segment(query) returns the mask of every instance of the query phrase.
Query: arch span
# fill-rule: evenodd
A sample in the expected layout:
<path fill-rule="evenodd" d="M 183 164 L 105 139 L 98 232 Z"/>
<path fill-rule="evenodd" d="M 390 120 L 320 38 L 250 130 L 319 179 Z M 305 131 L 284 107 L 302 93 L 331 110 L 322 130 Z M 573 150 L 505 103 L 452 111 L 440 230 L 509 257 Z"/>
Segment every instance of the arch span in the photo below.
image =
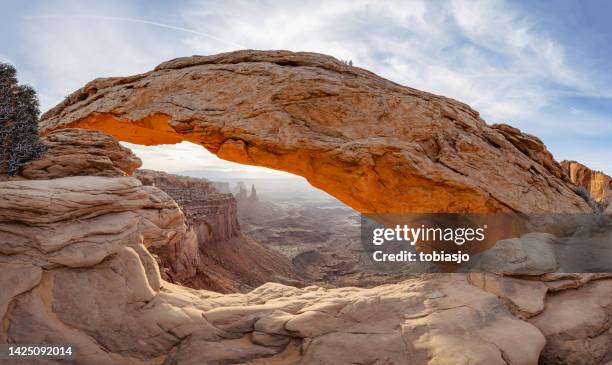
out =
<path fill-rule="evenodd" d="M 92 128 L 111 134 L 121 140 L 146 145 L 177 143 L 184 140 L 200 144 L 224 160 L 282 170 L 305 177 L 312 185 L 327 192 L 361 212 L 584 212 L 591 210 L 572 189 L 561 169 L 540 140 L 506 125 L 487 125 L 473 109 L 463 103 L 396 84 L 365 70 L 347 65 L 329 56 L 311 53 L 294 53 L 286 51 L 238 51 L 214 56 L 196 56 L 171 60 L 146 73 L 128 77 L 96 79 L 71 95 L 63 102 L 42 116 L 41 129 L 43 133 L 62 127 Z"/>

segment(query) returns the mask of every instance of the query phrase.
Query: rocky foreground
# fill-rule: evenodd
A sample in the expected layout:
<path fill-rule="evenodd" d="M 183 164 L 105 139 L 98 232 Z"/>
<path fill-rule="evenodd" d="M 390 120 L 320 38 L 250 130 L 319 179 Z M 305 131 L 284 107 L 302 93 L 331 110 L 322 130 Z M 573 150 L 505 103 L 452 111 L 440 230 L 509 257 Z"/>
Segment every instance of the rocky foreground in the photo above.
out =
<path fill-rule="evenodd" d="M 134 156 L 128 150 L 115 148 L 116 141 L 97 132 L 73 129 L 66 131 L 92 140 L 114 141 L 87 151 L 85 159 L 55 158 L 62 163 L 40 163 L 39 173 L 0 183 L 0 342 L 74 344 L 79 364 L 480 364 L 610 364 L 612 360 L 612 278 L 603 274 L 546 274 L 518 278 L 486 274 L 423 275 L 403 282 L 367 289 L 350 287 L 330 289 L 313 286 L 300 289 L 271 282 L 244 294 L 225 294 L 182 287 L 163 280 L 150 248 L 175 244 L 189 236 L 189 221 L 170 195 L 131 176 Z M 396 85 L 363 70 L 351 68 L 322 55 L 251 51 L 172 61 L 147 74 L 129 78 L 96 80 L 48 114 L 42 124 L 47 132 L 73 125 L 102 129 L 141 143 L 161 143 L 169 138 L 197 140 L 224 158 L 285 169 L 303 176 L 362 211 L 524 211 L 583 212 L 593 210 L 575 190 L 575 186 L 538 140 L 508 126 L 488 127 L 469 107 L 451 100 Z"/>
<path fill-rule="evenodd" d="M 403 364 L 560 364 L 599 364 L 611 357 L 612 337 L 609 318 L 612 313 L 612 280 L 589 281 L 597 276 L 566 275 L 541 281 L 478 275 L 431 275 L 370 289 L 308 287 L 301 289 L 269 283 L 246 294 L 223 294 L 177 286 L 161 279 L 158 264 L 146 248 L 177 242 L 187 233 L 185 219 L 175 202 L 159 189 L 141 185 L 139 180 L 128 177 L 77 176 L 45 180 L 3 182 L 0 186 L 0 260 L 1 280 L 0 311 L 3 325 L 0 342 L 74 344 L 79 364 L 346 364 L 360 363 Z"/>

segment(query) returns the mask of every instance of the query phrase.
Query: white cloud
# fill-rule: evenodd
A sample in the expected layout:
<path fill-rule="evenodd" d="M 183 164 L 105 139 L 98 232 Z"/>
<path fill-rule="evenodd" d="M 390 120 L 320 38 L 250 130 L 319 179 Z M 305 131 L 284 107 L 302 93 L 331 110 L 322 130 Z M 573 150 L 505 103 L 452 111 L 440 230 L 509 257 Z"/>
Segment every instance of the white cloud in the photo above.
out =
<path fill-rule="evenodd" d="M 49 3 L 28 10 L 26 16 L 44 16 L 40 18 L 23 17 L 19 31 L 24 53 L 19 66 L 21 77 L 39 90 L 43 109 L 50 107 L 74 90 L 95 77 L 126 75 L 143 72 L 170 58 L 194 54 L 211 54 L 239 49 L 241 45 L 255 49 L 283 49 L 326 53 L 341 59 L 352 59 L 355 64 L 402 84 L 458 99 L 472 105 L 490 122 L 507 122 L 546 137 L 551 128 L 568 139 L 575 135 L 592 138 L 593 133 L 610 133 L 610 123 L 587 111 L 579 116 L 588 129 L 576 123 L 577 114 L 570 111 L 572 107 L 582 109 L 579 105 L 559 105 L 559 98 L 576 95 L 597 96 L 612 94 L 603 90 L 595 77 L 580 65 L 570 64 L 560 41 L 550 38 L 529 15 L 519 11 L 513 3 L 500 0 L 478 1 L 459 0 L 433 1 L 421 0 L 401 1 L 351 0 L 301 2 L 297 1 L 220 2 L 196 0 L 173 5 L 179 16 L 169 20 L 165 12 L 147 8 L 147 16 L 135 2 L 117 1 L 86 3 L 64 1 Z M 185 153 L 180 163 L 204 166 Z M 151 160 L 163 158 L 151 153 Z"/>
<path fill-rule="evenodd" d="M 283 49 L 312 51 L 331 54 L 341 59 L 352 59 L 356 65 L 370 69 L 397 82 L 452 97 L 470 104 L 485 115 L 498 120 L 525 118 L 550 102 L 551 95 L 543 84 L 557 84 L 572 88 L 581 87 L 581 82 L 573 69 L 566 64 L 562 47 L 546 36 L 537 32 L 527 18 L 502 1 L 362 1 L 288 2 L 272 7 L 250 2 L 233 3 L 217 11 L 207 2 L 196 2 L 193 9 L 185 12 L 184 16 L 189 27 L 214 33 L 222 32 L 226 37 L 256 49 Z M 201 38 L 189 37 L 187 44 L 205 53 L 224 51 L 229 47 L 212 44 Z"/>
<path fill-rule="evenodd" d="M 143 164 L 142 168 L 146 169 L 159 170 L 174 173 L 192 170 L 205 170 L 211 172 L 240 172 L 244 178 L 258 178 L 267 176 L 284 177 L 291 177 L 291 174 L 285 172 L 254 166 L 245 165 L 222 160 L 202 147 L 198 145 L 187 142 L 171 145 L 145 146 L 135 145 L 130 143 L 122 142 L 123 145 L 130 149 L 143 160 Z"/>

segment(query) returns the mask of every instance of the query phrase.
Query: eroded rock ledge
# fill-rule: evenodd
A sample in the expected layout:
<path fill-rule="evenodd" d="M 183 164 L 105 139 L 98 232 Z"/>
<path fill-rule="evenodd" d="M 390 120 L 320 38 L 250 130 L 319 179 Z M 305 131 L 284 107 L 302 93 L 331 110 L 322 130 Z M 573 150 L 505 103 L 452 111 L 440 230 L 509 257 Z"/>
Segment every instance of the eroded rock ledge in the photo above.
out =
<path fill-rule="evenodd" d="M 301 289 L 269 283 L 245 294 L 222 294 L 177 286 L 161 280 L 158 265 L 147 249 L 153 246 L 172 246 L 189 232 L 178 204 L 156 187 L 142 185 L 138 179 L 127 177 L 76 176 L 47 180 L 0 182 L 0 284 L 5 289 L 0 292 L 0 342 L 73 344 L 76 348 L 77 364 L 352 364 L 356 363 L 417 364 L 575 364 L 597 364 L 611 356 L 610 316 L 612 281 L 596 275 L 560 275 L 526 280 L 488 275 L 426 275 L 399 283 L 369 289 L 355 288 L 327 289 L 313 286 Z"/>
<path fill-rule="evenodd" d="M 47 132 L 60 128 L 75 127 L 98 129 L 126 141 L 148 145 L 189 141 L 202 145 L 221 158 L 240 163 L 270 167 L 303 176 L 313 185 L 335 196 L 357 210 L 364 212 L 590 212 L 591 208 L 571 188 L 566 176 L 540 140 L 506 125 L 487 125 L 472 108 L 457 101 L 399 85 L 360 68 L 348 66 L 329 56 L 311 53 L 294 53 L 286 51 L 238 51 L 214 56 L 197 56 L 169 61 L 146 73 L 129 77 L 98 79 L 91 82 L 42 117 L 41 130 Z"/>

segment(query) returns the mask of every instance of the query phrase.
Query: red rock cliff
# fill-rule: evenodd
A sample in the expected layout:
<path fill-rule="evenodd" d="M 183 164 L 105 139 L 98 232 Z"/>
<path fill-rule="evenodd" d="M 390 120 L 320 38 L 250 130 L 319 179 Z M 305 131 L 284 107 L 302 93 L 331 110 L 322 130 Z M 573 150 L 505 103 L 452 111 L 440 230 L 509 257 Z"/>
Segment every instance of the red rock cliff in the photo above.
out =
<path fill-rule="evenodd" d="M 561 164 L 565 172 L 573 183 L 585 189 L 596 202 L 605 208 L 610 207 L 612 198 L 612 178 L 602 172 L 593 170 L 582 164 L 575 161 L 562 161 Z"/>

